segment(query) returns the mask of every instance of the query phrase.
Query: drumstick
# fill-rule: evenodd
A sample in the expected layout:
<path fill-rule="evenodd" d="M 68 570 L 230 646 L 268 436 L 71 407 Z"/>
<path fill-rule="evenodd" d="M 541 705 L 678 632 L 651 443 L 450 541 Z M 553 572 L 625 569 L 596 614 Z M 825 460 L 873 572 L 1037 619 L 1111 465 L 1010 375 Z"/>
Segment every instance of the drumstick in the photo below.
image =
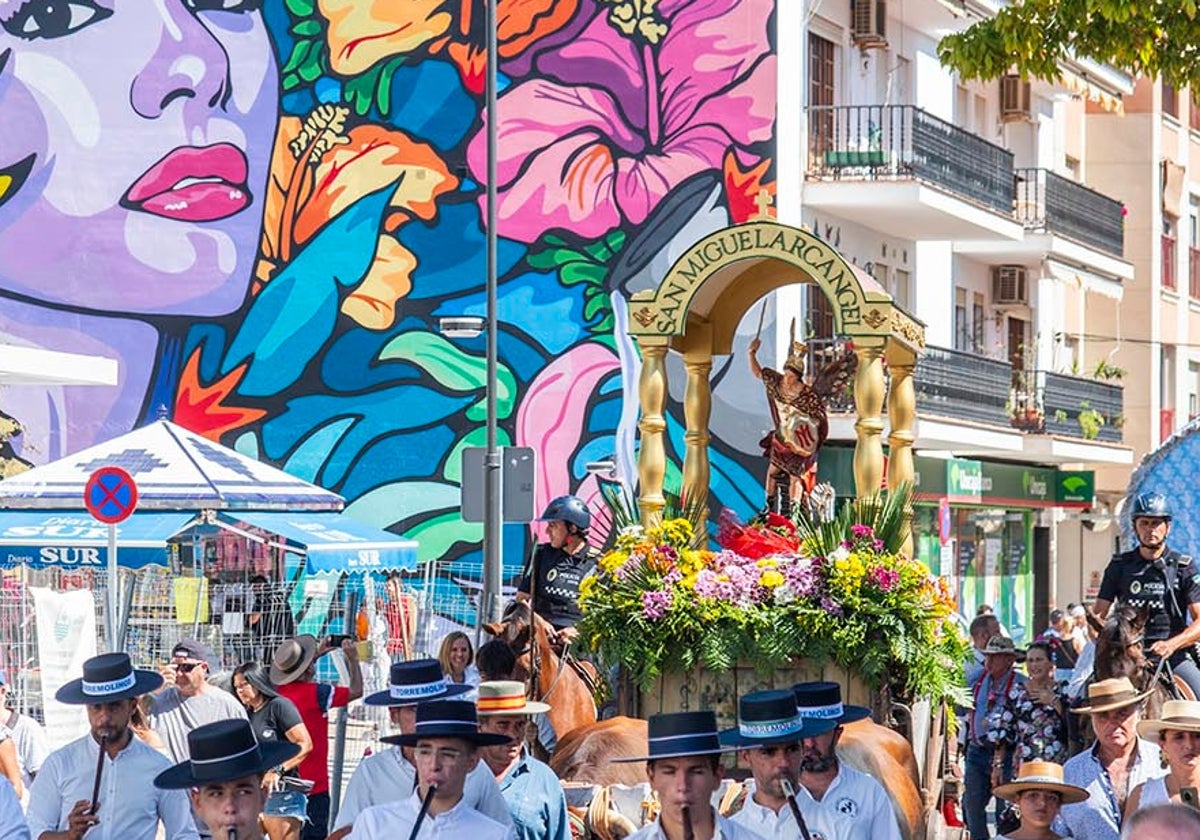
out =
<path fill-rule="evenodd" d="M 796 800 L 796 792 L 789 778 L 783 777 L 781 783 L 786 799 L 795 818 L 804 840 L 811 840 L 810 833 L 801 813 L 799 806 Z"/>
<path fill-rule="evenodd" d="M 103 763 L 105 755 L 106 735 L 102 735 L 99 742 L 99 752 L 94 781 L 93 792 L 90 811 L 94 815 L 98 808 L 98 799 L 100 788 L 103 769 Z"/>
<path fill-rule="evenodd" d="M 694 831 L 689 806 L 683 805 L 681 811 L 682 811 L 683 831 L 683 840 L 694 840 Z"/>
<path fill-rule="evenodd" d="M 437 789 L 436 785 L 430 785 L 422 803 L 421 808 L 409 836 L 408 840 L 416 840 L 419 830 L 428 811 L 431 801 L 435 794 Z"/>

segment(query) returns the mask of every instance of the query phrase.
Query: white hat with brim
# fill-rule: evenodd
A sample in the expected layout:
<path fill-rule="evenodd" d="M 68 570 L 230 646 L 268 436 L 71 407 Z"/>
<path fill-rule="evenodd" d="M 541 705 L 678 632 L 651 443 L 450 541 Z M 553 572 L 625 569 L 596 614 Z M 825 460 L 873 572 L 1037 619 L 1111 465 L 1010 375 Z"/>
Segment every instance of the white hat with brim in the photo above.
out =
<path fill-rule="evenodd" d="M 1072 710 L 1077 714 L 1093 714 L 1113 710 L 1140 703 L 1151 693 L 1150 691 L 1138 692 L 1127 677 L 1104 679 L 1088 686 L 1088 705 Z"/>
<path fill-rule="evenodd" d="M 1065 783 L 1062 765 L 1053 762 L 1027 761 L 1022 764 L 1018 777 L 1012 781 L 993 788 L 993 794 L 998 797 L 1012 801 L 1018 799 L 1023 792 L 1034 790 L 1048 791 L 1059 794 L 1062 804 L 1074 804 L 1087 800 L 1090 795 L 1084 788 Z"/>
<path fill-rule="evenodd" d="M 516 716 L 542 714 L 551 711 L 551 706 L 543 702 L 526 699 L 524 683 L 517 681 L 487 681 L 479 684 L 476 705 L 477 716 L 483 717 L 511 715 Z"/>
<path fill-rule="evenodd" d="M 1156 741 L 1164 731 L 1200 732 L 1200 702 L 1183 700 L 1169 700 L 1164 703 L 1160 718 L 1141 720 L 1137 725 L 1137 732 L 1139 736 L 1151 741 Z"/>

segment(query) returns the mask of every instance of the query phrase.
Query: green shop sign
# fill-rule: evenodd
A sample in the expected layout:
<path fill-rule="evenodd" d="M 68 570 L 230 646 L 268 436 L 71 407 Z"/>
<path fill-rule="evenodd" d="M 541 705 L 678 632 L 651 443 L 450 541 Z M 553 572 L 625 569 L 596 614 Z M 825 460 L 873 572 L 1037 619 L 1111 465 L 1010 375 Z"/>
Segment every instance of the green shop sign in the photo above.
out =
<path fill-rule="evenodd" d="M 983 464 L 979 461 L 967 459 L 951 458 L 945 462 L 946 476 L 946 495 L 950 497 L 952 501 L 969 502 L 980 502 L 983 496 L 984 484 Z"/>
<path fill-rule="evenodd" d="M 1095 477 L 1093 471 L 1059 471 L 1056 476 L 1056 499 L 1061 504 L 1074 504 L 1090 506 L 1094 503 L 1095 489 Z"/>

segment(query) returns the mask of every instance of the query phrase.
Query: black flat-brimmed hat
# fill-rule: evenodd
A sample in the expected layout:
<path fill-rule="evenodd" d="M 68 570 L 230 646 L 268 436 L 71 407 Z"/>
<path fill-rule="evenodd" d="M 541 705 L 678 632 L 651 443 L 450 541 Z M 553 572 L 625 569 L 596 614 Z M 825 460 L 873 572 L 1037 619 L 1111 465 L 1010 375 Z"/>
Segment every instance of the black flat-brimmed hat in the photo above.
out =
<path fill-rule="evenodd" d="M 162 686 L 164 681 L 161 675 L 153 671 L 133 668 L 130 656 L 125 653 L 118 652 L 98 655 L 83 662 L 83 676 L 61 686 L 55 694 L 55 699 L 63 704 L 84 705 L 100 704 L 134 698 L 155 691 Z"/>
<path fill-rule="evenodd" d="M 228 719 L 200 726 L 187 734 L 190 758 L 163 771 L 154 779 L 154 786 L 163 789 L 182 789 L 229 781 L 264 772 L 296 756 L 300 751 L 300 746 L 289 741 L 275 741 L 257 742 L 248 720 L 240 719 Z"/>
<path fill-rule="evenodd" d="M 386 743 L 412 747 L 422 740 L 432 738 L 456 738 L 465 740 L 477 746 L 493 746 L 512 743 L 512 739 L 501 734 L 480 732 L 474 703 L 458 700 L 434 700 L 417 704 L 415 728 L 413 733 L 385 737 L 380 740 Z"/>
<path fill-rule="evenodd" d="M 388 688 L 365 697 L 362 702 L 367 705 L 395 707 L 409 706 L 428 701 L 454 697 L 470 691 L 475 687 L 467 683 L 459 684 L 447 682 L 439 660 L 429 658 L 393 663 L 390 668 Z"/>
<path fill-rule="evenodd" d="M 794 693 L 789 690 L 766 690 L 745 695 L 739 700 L 738 726 L 721 732 L 720 739 L 722 744 L 744 748 L 795 743 L 833 730 L 837 725 L 833 720 L 801 717 L 798 710 Z"/>
<path fill-rule="evenodd" d="M 276 685 L 283 685 L 293 682 L 301 677 L 316 658 L 318 647 L 318 640 L 310 634 L 303 634 L 283 641 L 274 651 L 269 672 L 271 681 Z"/>
<path fill-rule="evenodd" d="M 689 711 L 652 715 L 648 720 L 648 755 L 628 758 L 614 758 L 609 760 L 619 763 L 643 762 L 671 758 L 719 754 L 736 750 L 738 747 L 721 744 L 717 727 L 715 714 L 711 711 Z"/>
<path fill-rule="evenodd" d="M 840 684 L 829 681 L 817 681 L 796 684 L 792 688 L 801 717 L 833 721 L 837 726 L 869 718 L 871 713 L 869 708 L 860 706 L 843 704 Z"/>

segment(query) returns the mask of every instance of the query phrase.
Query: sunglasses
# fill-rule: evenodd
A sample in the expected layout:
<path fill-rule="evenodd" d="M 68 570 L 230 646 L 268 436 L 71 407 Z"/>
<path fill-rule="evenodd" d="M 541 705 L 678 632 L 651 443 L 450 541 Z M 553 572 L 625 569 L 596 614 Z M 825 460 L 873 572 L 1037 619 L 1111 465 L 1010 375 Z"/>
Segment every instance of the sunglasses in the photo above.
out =
<path fill-rule="evenodd" d="M 203 663 L 194 662 L 190 663 L 176 663 L 175 668 L 178 672 L 186 674 L 190 672 L 197 667 L 201 667 Z"/>

